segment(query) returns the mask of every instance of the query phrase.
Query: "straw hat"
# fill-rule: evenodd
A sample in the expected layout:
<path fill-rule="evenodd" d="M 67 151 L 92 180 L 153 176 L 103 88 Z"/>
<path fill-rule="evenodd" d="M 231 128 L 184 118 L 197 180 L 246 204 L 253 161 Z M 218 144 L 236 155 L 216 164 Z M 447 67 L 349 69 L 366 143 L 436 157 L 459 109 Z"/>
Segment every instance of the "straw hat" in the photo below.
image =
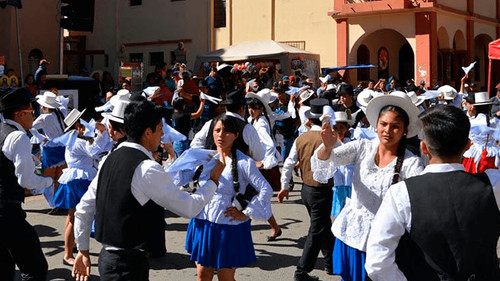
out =
<path fill-rule="evenodd" d="M 114 106 L 112 112 L 108 113 L 102 113 L 101 115 L 106 118 L 113 121 L 124 124 L 124 113 L 126 106 L 131 102 L 127 101 L 117 101 Z"/>
<path fill-rule="evenodd" d="M 476 92 L 474 95 L 474 106 L 486 105 L 495 104 L 489 99 L 489 95 L 488 92 Z"/>
<path fill-rule="evenodd" d="M 425 98 L 421 96 L 417 96 L 417 94 L 413 91 L 411 91 L 406 94 L 410 97 L 410 98 L 414 105 L 418 107 L 419 106 L 425 101 Z"/>
<path fill-rule="evenodd" d="M 334 114 L 336 123 L 337 122 L 344 122 L 348 124 L 348 125 L 352 125 L 354 124 L 354 120 L 352 117 L 352 115 L 348 115 L 345 111 L 335 111 Z"/>
<path fill-rule="evenodd" d="M 301 104 L 310 98 L 314 95 L 314 91 L 310 90 L 311 89 L 306 89 L 305 91 L 300 94 L 300 99 L 299 104 Z"/>
<path fill-rule="evenodd" d="M 395 91 L 387 95 L 379 96 L 374 98 L 369 102 L 367 107 L 366 114 L 368 120 L 372 127 L 376 128 L 377 123 L 380 111 L 384 106 L 391 105 L 396 106 L 402 108 L 406 112 L 409 117 L 409 123 L 407 137 L 410 138 L 418 134 L 420 127 L 420 122 L 418 116 L 420 114 L 420 110 L 414 105 L 410 97 L 406 93 L 399 91 Z"/>
<path fill-rule="evenodd" d="M 439 87 L 437 91 L 443 94 L 445 100 L 452 100 L 456 98 L 458 94 L 456 90 L 452 87 L 448 85 L 444 85 L 444 86 Z"/>
<path fill-rule="evenodd" d="M 41 95 L 37 95 L 35 98 L 38 104 L 39 104 L 47 108 L 49 108 L 53 109 L 57 108 L 62 105 L 57 101 L 57 95 L 52 92 L 48 91 L 46 91 Z"/>
<path fill-rule="evenodd" d="M 270 89 L 266 88 L 265 89 L 258 91 L 260 92 L 254 93 L 250 92 L 244 97 L 248 99 L 253 98 L 254 98 L 258 99 L 264 106 L 265 109 L 268 116 L 272 116 L 273 112 L 269 105 L 271 98 L 271 93 Z"/>
<path fill-rule="evenodd" d="M 79 120 L 84 113 L 86 109 L 80 112 L 79 110 L 75 108 L 68 114 L 64 120 L 64 122 L 66 125 L 67 126 L 64 131 L 65 132 L 69 131 L 72 126 Z"/>

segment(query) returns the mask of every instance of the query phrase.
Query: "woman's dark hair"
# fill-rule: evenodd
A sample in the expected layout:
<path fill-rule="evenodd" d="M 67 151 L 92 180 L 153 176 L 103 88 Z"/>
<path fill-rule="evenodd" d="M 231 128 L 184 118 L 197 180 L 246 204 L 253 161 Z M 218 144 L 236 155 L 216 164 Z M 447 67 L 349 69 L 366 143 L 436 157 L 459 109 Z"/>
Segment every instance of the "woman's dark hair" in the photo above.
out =
<path fill-rule="evenodd" d="M 224 128 L 226 131 L 231 133 L 238 134 L 239 132 L 237 121 L 233 118 L 231 118 L 224 113 L 222 113 L 214 118 L 212 122 L 213 122 L 213 126 L 211 127 L 215 128 L 215 126 L 219 121 L 223 123 Z M 236 150 L 238 146 L 233 143 L 232 149 Z M 211 149 L 216 149 L 215 140 L 214 138 L 214 143 Z M 213 131 L 209 133 L 213 134 Z M 239 140 L 235 140 L 236 143 Z"/>
<path fill-rule="evenodd" d="M 401 170 L 405 155 L 406 147 L 406 131 L 399 143 L 397 151 L 397 161 L 394 170 L 394 175 L 392 180 L 392 184 L 399 182 Z M 410 119 L 407 113 L 401 108 L 397 106 L 390 105 L 386 105 L 380 110 L 379 115 L 379 119 L 382 114 L 390 111 L 395 112 L 398 118 L 400 118 L 403 122 L 405 131 L 409 130 L 408 129 Z"/>
<path fill-rule="evenodd" d="M 33 79 L 33 83 L 35 83 L 34 79 L 34 75 L 32 74 L 27 74 L 25 78 L 24 83 L 28 84 L 27 83 L 28 80 L 31 76 Z"/>
<path fill-rule="evenodd" d="M 249 98 L 251 99 L 247 99 L 247 106 L 248 106 L 253 109 L 261 109 L 262 107 L 264 117 L 265 117 L 270 127 L 272 126 L 269 116 L 268 116 L 266 108 L 260 100 L 256 98 Z M 251 123 L 253 126 L 253 124 L 255 120 L 253 118 Z"/>
<path fill-rule="evenodd" d="M 144 99 L 136 98 L 130 102 L 125 109 L 124 116 L 124 125 L 126 134 L 128 140 L 132 142 L 139 143 L 140 140 L 144 132 L 149 128 L 154 132 L 162 117 L 162 113 L 161 109 L 151 102 Z"/>
<path fill-rule="evenodd" d="M 172 104 L 174 109 L 177 110 L 183 110 L 184 108 L 185 102 L 184 98 L 180 97 L 177 98 L 173 100 L 173 104 Z"/>
<path fill-rule="evenodd" d="M 477 117 L 477 114 L 482 113 L 486 116 L 486 125 L 489 126 L 490 126 L 490 106 L 488 105 L 475 105 L 475 97 L 473 94 L 469 94 L 466 98 L 465 101 L 473 105 L 474 105 L 475 111 Z"/>
<path fill-rule="evenodd" d="M 432 107 L 422 114 L 420 117 L 423 127 L 423 138 L 427 144 L 427 147 L 432 154 L 441 158 L 455 157 L 462 154 L 469 142 L 469 137 L 470 123 L 469 119 L 463 111 L 455 107 L 443 105 L 437 105 Z"/>
<path fill-rule="evenodd" d="M 55 108 L 54 110 L 53 108 L 53 111 L 55 114 L 63 132 L 64 132 L 65 127 L 64 118 L 63 114 L 62 113 L 59 108 Z"/>
<path fill-rule="evenodd" d="M 117 122 L 113 120 L 108 120 L 110 124 L 113 129 L 114 130 L 120 132 L 125 133 L 125 127 L 123 123 Z"/>

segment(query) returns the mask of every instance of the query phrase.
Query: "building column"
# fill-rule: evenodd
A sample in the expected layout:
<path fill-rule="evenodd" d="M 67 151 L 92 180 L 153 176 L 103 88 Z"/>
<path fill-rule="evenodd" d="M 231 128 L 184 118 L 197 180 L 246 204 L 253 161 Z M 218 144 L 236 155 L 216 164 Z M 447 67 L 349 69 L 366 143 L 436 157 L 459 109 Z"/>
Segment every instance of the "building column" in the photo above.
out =
<path fill-rule="evenodd" d="M 437 16 L 435 12 L 420 12 L 415 14 L 415 28 L 416 32 L 415 36 L 416 42 L 416 57 L 415 61 L 416 73 L 416 77 L 415 81 L 425 80 L 427 87 L 432 87 L 437 84 L 437 48 L 438 43 L 437 36 Z"/>
<path fill-rule="evenodd" d="M 336 19 L 337 25 L 337 65 L 340 66 L 348 65 L 348 40 L 349 36 L 348 31 L 348 24 L 347 19 Z"/>

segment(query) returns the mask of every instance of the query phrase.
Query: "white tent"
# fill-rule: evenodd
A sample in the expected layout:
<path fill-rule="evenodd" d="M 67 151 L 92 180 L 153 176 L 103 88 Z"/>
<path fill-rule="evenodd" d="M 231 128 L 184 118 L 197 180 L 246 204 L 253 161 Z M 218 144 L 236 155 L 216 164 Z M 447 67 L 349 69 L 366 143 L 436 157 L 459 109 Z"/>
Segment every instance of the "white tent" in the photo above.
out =
<path fill-rule="evenodd" d="M 252 41 L 244 42 L 231 46 L 206 53 L 197 55 L 194 69 L 196 73 L 204 62 L 238 62 L 252 60 L 279 60 L 283 74 L 291 74 L 291 64 L 292 60 L 296 60 L 309 61 L 312 65 L 308 65 L 307 69 L 314 69 L 314 73 L 306 72 L 312 76 L 311 78 L 315 79 L 319 73 L 319 64 L 320 56 L 316 54 L 292 47 L 288 45 L 276 42 L 272 40 L 264 40 L 260 41 Z"/>

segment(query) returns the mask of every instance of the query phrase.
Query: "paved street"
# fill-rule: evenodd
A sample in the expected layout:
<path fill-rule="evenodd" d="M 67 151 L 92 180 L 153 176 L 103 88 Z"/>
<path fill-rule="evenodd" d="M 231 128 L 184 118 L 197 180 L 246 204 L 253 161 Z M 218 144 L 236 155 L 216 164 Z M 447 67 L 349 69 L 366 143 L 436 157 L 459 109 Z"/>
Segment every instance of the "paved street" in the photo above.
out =
<path fill-rule="evenodd" d="M 295 189 L 291 194 L 290 199 L 283 204 L 277 203 L 276 196 L 272 201 L 273 211 L 278 223 L 283 227 L 283 234 L 276 242 L 267 242 L 266 237 L 271 232 L 267 222 L 253 221 L 252 234 L 258 259 L 257 263 L 245 268 L 239 268 L 236 272 L 236 280 L 241 281 L 266 280 L 293 280 L 294 270 L 301 254 L 308 226 L 308 217 L 306 209 L 300 203 L 300 190 L 299 185 L 295 185 Z M 65 216 L 50 216 L 46 214 L 49 210 L 44 198 L 40 195 L 27 198 L 24 208 L 27 212 L 28 220 L 36 229 L 40 237 L 43 250 L 49 263 L 49 280 L 72 280 L 70 272 L 71 268 L 62 264 L 64 239 L 63 232 Z M 167 255 L 163 258 L 151 259 L 150 280 L 196 280 L 196 269 L 193 263 L 189 261 L 189 256 L 184 249 L 184 241 L 188 220 L 169 213 L 166 217 L 168 228 L 165 233 L 167 242 Z M 97 262 L 100 245 L 95 240 L 91 239 L 92 276 L 91 280 L 98 280 Z M 316 267 L 312 274 L 320 277 L 321 280 L 340 280 L 339 277 L 328 276 L 323 270 L 323 258 L 319 258 Z"/>

